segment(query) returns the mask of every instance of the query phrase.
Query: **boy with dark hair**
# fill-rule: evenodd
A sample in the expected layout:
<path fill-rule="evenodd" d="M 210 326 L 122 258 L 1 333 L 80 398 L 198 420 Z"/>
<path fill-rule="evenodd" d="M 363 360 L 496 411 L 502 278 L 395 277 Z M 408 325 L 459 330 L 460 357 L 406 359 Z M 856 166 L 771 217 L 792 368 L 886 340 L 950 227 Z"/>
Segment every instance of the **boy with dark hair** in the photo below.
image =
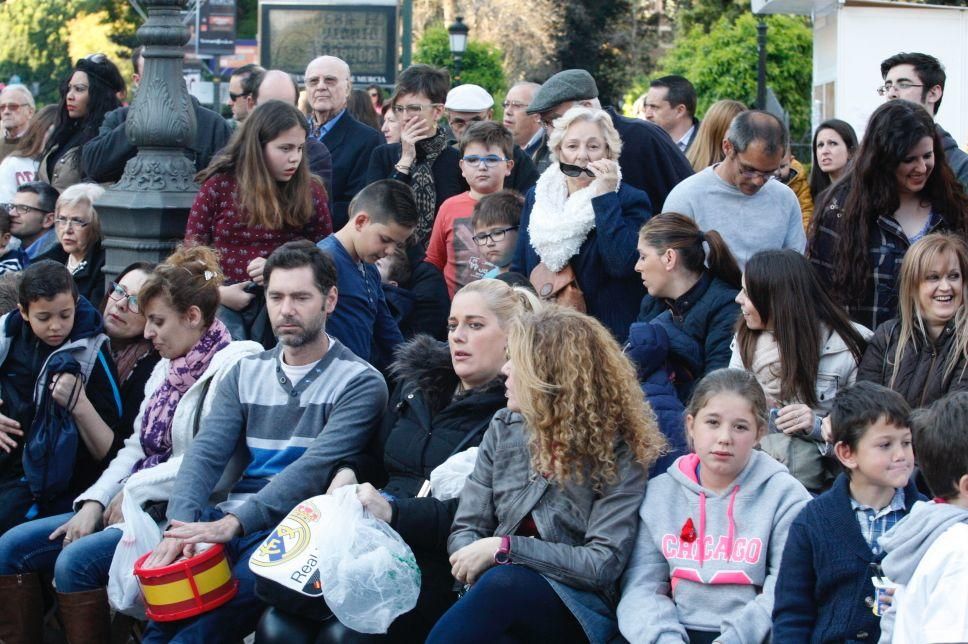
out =
<path fill-rule="evenodd" d="M 126 438 L 118 433 L 121 405 L 116 375 L 99 312 L 84 298 L 79 297 L 71 275 L 64 265 L 45 259 L 24 269 L 18 289 L 18 309 L 0 318 L 0 454 L 0 534 L 26 520 L 70 511 L 73 498 L 92 485 Z M 24 445 L 38 440 L 39 424 L 49 431 L 52 417 L 56 423 L 66 409 L 71 423 L 60 425 L 59 445 L 76 443 L 74 453 L 46 453 L 47 461 L 24 457 Z M 38 444 L 35 451 L 47 452 L 48 445 Z"/>
<path fill-rule="evenodd" d="M 503 190 L 481 198 L 474 207 L 471 219 L 471 226 L 474 234 L 472 238 L 477 246 L 482 257 L 496 267 L 485 274 L 485 278 L 495 278 L 499 275 L 508 271 L 517 242 L 521 214 L 524 204 L 523 196 L 512 190 Z"/>
<path fill-rule="evenodd" d="M 871 574 L 885 557 L 877 538 L 908 515 L 917 501 L 924 500 L 911 478 L 915 459 L 911 445 L 910 407 L 899 393 L 871 382 L 861 382 L 840 391 L 833 402 L 830 419 L 835 454 L 845 470 L 830 489 L 807 504 L 791 525 L 774 593 L 773 624 L 773 642 L 821 642 L 875 640 L 880 628 L 880 619 L 870 610 L 876 600 Z"/>
<path fill-rule="evenodd" d="M 509 131 L 499 124 L 492 122 L 478 122 L 467 128 L 459 143 L 460 169 L 469 186 L 469 190 L 448 199 L 442 204 L 435 220 L 425 260 L 443 272 L 451 300 L 462 286 L 482 277 L 495 267 L 481 257 L 473 239 L 474 233 L 471 223 L 471 216 L 475 206 L 484 196 L 495 193 L 502 189 L 504 180 L 510 173 L 514 163 L 512 159 L 513 138 Z"/>
<path fill-rule="evenodd" d="M 908 517 L 879 540 L 886 553 L 883 563 L 883 572 L 896 587 L 893 605 L 882 621 L 881 642 L 968 642 L 968 502 L 968 392 L 957 392 L 940 399 L 926 409 L 918 410 L 912 419 L 915 448 L 922 473 L 936 499 L 916 504 Z"/>
<path fill-rule="evenodd" d="M 419 219 L 415 233 L 416 242 L 426 249 L 438 209 L 446 199 L 463 191 L 458 170 L 459 153 L 448 142 L 448 133 L 438 127 L 450 85 L 450 78 L 447 70 L 429 65 L 413 65 L 400 74 L 394 94 L 393 109 L 401 128 L 401 142 L 379 146 L 372 153 L 367 174 L 367 183 L 389 178 L 403 182 L 412 188 L 419 213 Z"/>
<path fill-rule="evenodd" d="M 12 237 L 11 230 L 11 220 L 9 212 L 5 206 L 0 205 L 0 275 L 13 272 L 19 272 L 29 263 L 29 259 L 24 251 L 19 248 L 8 248 Z"/>
<path fill-rule="evenodd" d="M 328 331 L 362 359 L 369 361 L 374 350 L 376 356 L 392 356 L 393 349 L 404 339 L 387 307 L 376 262 L 392 253 L 397 246 L 404 244 L 413 232 L 418 220 L 417 207 L 410 189 L 400 181 L 383 180 L 369 185 L 357 194 L 348 206 L 349 222 L 342 228 L 317 244 L 335 262 L 338 278 L 339 301 L 328 322 Z"/>

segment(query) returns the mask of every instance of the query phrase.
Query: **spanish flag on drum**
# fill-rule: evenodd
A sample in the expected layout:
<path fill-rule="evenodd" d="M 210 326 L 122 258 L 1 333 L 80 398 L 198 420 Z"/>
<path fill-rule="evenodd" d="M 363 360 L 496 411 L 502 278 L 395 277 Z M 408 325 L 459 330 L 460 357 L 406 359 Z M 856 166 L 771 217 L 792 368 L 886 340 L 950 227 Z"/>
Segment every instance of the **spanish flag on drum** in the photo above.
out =
<path fill-rule="evenodd" d="M 202 614 L 224 604 L 232 599 L 238 591 L 238 582 L 233 578 L 230 563 L 222 545 L 217 544 L 189 559 L 182 559 L 164 567 L 147 569 L 143 565 L 150 552 L 139 558 L 135 565 L 134 573 L 139 582 L 144 599 L 148 619 L 160 622 L 182 620 Z"/>

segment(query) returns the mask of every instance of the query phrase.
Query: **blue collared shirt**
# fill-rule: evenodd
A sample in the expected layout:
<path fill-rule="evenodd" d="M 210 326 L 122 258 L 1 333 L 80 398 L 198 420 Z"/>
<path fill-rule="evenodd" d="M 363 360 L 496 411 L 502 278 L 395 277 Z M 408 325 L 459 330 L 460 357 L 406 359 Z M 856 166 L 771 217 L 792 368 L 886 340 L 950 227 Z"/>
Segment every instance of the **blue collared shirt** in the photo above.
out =
<path fill-rule="evenodd" d="M 905 497 L 903 489 L 898 488 L 889 504 L 882 509 L 878 510 L 862 504 L 850 497 L 851 505 L 860 528 L 861 533 L 874 555 L 880 555 L 881 549 L 877 539 L 890 529 L 906 515 L 905 509 Z"/>
<path fill-rule="evenodd" d="M 345 107 L 335 116 L 325 123 L 318 125 L 315 122 L 315 116 L 310 116 L 308 119 L 310 130 L 310 136 L 319 141 L 330 131 L 340 119 L 346 111 Z"/>
<path fill-rule="evenodd" d="M 23 250 L 31 260 L 45 253 L 58 243 L 55 232 L 52 227 L 43 235 L 36 240 L 29 246 Z"/>

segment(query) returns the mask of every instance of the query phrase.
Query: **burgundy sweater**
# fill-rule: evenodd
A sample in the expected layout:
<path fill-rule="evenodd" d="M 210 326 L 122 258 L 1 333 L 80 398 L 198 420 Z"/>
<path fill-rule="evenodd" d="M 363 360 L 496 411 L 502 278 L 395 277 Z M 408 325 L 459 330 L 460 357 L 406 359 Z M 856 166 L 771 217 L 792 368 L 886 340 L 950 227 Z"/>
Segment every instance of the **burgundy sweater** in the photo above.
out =
<path fill-rule="evenodd" d="M 273 230 L 261 226 L 249 227 L 245 216 L 240 212 L 236 197 L 237 183 L 235 176 L 223 173 L 214 175 L 204 182 L 196 197 L 190 212 L 186 229 L 186 242 L 214 247 L 220 254 L 221 266 L 228 284 L 248 281 L 247 266 L 256 257 L 266 257 L 278 247 L 287 242 L 298 239 L 307 239 L 316 242 L 332 233 L 332 223 L 324 188 L 316 183 L 312 183 L 315 218 L 302 227 Z"/>

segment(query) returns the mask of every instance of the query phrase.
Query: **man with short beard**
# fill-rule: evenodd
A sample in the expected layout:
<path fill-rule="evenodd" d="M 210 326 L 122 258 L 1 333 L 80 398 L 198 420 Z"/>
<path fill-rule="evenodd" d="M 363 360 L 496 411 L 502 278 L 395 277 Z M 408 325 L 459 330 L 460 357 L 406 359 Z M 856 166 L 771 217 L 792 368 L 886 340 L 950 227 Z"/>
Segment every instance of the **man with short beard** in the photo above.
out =
<path fill-rule="evenodd" d="M 263 270 L 268 314 L 278 342 L 277 348 L 241 360 L 211 395 L 212 407 L 182 463 L 169 502 L 166 518 L 172 523 L 144 566 L 150 568 L 167 565 L 181 555 L 192 556 L 198 543 L 225 543 L 240 590 L 230 602 L 195 618 L 172 622 L 150 622 L 143 642 L 194 641 L 238 641 L 254 630 L 263 606 L 254 595 L 254 577 L 249 568 L 249 557 L 287 513 L 303 499 L 326 492 L 340 463 L 363 452 L 388 400 L 387 388 L 381 375 L 326 332 L 326 321 L 337 305 L 336 268 L 331 259 L 310 242 L 302 240 L 284 244 L 270 255 Z M 248 462 L 225 502 L 210 508 L 208 500 L 240 442 L 245 444 Z"/>

